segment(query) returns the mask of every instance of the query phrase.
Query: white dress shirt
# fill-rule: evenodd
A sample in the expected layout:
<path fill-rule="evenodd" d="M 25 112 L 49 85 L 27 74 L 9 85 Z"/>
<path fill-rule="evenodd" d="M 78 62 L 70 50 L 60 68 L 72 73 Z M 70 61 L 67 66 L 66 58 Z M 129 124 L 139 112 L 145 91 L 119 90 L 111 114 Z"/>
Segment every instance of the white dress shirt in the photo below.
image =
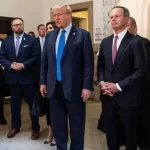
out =
<path fill-rule="evenodd" d="M 122 40 L 126 34 L 127 33 L 127 29 L 124 30 L 118 34 L 116 35 L 118 35 L 117 44 L 117 52 L 118 50 L 120 45 L 122 41 Z M 119 91 L 123 91 L 122 90 L 118 83 L 116 83 L 117 88 Z M 114 46 L 114 42 L 116 34 L 114 33 L 113 44 Z"/>
<path fill-rule="evenodd" d="M 44 43 L 45 41 L 45 37 L 40 37 L 39 35 L 40 44 L 41 48 L 41 52 L 43 52 Z"/>
<path fill-rule="evenodd" d="M 0 49 L 1 47 L 2 42 L 0 40 Z"/>

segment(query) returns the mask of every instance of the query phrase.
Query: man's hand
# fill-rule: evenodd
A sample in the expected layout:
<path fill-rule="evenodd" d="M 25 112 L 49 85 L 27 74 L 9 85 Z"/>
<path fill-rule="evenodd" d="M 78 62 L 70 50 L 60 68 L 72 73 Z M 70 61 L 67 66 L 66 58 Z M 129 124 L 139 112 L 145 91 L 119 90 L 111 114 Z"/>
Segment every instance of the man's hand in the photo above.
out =
<path fill-rule="evenodd" d="M 12 69 L 17 71 L 18 67 L 16 64 L 16 62 L 13 62 L 11 65 L 11 69 Z"/>
<path fill-rule="evenodd" d="M 19 71 L 23 69 L 23 67 L 22 63 L 16 63 L 17 67 L 18 72 Z"/>
<path fill-rule="evenodd" d="M 86 101 L 91 95 L 91 91 L 87 89 L 82 89 L 82 93 L 81 97 L 83 98 L 83 102 L 87 102 Z"/>
<path fill-rule="evenodd" d="M 106 82 L 107 86 L 103 87 L 102 90 L 106 91 L 107 90 L 114 94 L 115 93 L 119 92 L 119 91 L 115 83 L 112 83 Z"/>
<path fill-rule="evenodd" d="M 11 65 L 11 69 L 16 70 L 14 71 L 19 71 L 23 69 L 23 67 L 21 63 L 13 62 Z"/>
<path fill-rule="evenodd" d="M 101 87 L 102 92 L 103 90 L 103 95 L 107 95 L 113 97 L 114 95 L 112 92 L 105 88 L 109 87 L 108 86 L 107 83 L 105 83 L 104 81 L 100 83 Z"/>
<path fill-rule="evenodd" d="M 40 91 L 42 96 L 45 97 L 47 92 L 46 87 L 46 85 L 40 85 Z"/>

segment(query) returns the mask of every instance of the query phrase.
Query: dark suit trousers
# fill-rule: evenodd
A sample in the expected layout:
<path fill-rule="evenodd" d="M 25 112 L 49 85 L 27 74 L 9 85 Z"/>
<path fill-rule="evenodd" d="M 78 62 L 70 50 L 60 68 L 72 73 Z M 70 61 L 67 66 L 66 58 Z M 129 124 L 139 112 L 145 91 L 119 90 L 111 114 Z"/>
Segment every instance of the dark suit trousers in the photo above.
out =
<path fill-rule="evenodd" d="M 112 97 L 107 96 L 108 98 L 103 101 L 102 104 L 104 116 L 104 124 L 106 131 L 107 142 L 109 150 L 119 150 L 119 142 L 121 138 L 122 140 L 122 135 L 125 135 L 125 144 L 126 150 L 137 150 L 137 107 L 121 108 L 116 101 L 115 98 L 110 98 Z M 120 129 L 122 128 L 123 130 L 121 131 Z M 123 131 L 123 134 L 122 133 Z"/>
<path fill-rule="evenodd" d="M 49 100 L 50 99 L 46 98 L 45 97 L 44 102 L 46 112 L 46 116 L 47 124 L 49 127 L 51 124 L 50 110 L 50 107 Z"/>
<path fill-rule="evenodd" d="M 31 114 L 31 111 L 34 99 L 36 95 L 36 85 L 32 84 L 33 85 L 21 85 L 17 84 L 19 85 L 10 85 L 11 101 L 11 106 L 12 122 L 12 128 L 15 129 L 19 129 L 21 126 L 21 116 L 20 111 L 21 113 L 21 93 L 22 91 L 24 95 L 27 102 L 29 106 L 29 110 L 32 123 L 32 130 L 39 130 L 40 128 L 39 123 L 39 119 Z"/>
<path fill-rule="evenodd" d="M 65 97 L 64 96 L 61 82 L 56 81 L 56 87 L 53 95 L 51 99 L 50 100 L 51 121 L 52 125 L 52 129 L 57 145 L 57 150 L 67 150 L 68 136 L 68 117 L 69 119 L 70 129 L 71 143 L 70 150 L 83 150 L 84 148 L 84 140 L 85 120 L 85 102 L 84 104 L 82 100 L 73 101 L 67 101 Z"/>
<path fill-rule="evenodd" d="M 5 82 L 4 74 L 2 70 L 0 70 L 0 121 L 4 119 L 4 93 L 5 89 L 4 91 L 5 85 L 4 80 Z M 1 68 L 0 67 L 0 69 L 1 69 Z"/>
<path fill-rule="evenodd" d="M 50 111 L 49 99 L 45 97 L 44 100 L 44 104 L 46 112 L 46 117 L 48 127 L 50 125 L 51 125 Z M 36 88 L 38 93 L 40 89 L 39 82 L 40 79 L 38 78 L 40 78 L 39 75 L 40 77 L 39 73 L 37 73 L 36 78 Z"/>

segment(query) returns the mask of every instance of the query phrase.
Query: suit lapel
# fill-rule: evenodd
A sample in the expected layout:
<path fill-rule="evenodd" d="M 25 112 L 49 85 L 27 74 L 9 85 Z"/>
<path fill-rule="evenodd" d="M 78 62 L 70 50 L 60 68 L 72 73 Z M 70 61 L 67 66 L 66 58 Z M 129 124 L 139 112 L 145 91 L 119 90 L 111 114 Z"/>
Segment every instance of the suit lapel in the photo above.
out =
<path fill-rule="evenodd" d="M 22 50 L 22 48 L 25 42 L 27 37 L 26 33 L 24 33 L 24 34 L 21 41 L 19 48 L 18 54 L 17 57 L 21 54 Z"/>
<path fill-rule="evenodd" d="M 54 55 L 55 61 L 56 59 L 56 43 L 58 34 L 60 30 L 60 29 L 57 28 L 54 33 L 53 38 L 52 40 L 54 41 L 51 43 L 55 43 L 51 45 L 53 46 L 51 47 L 53 55 Z"/>
<path fill-rule="evenodd" d="M 75 38 L 77 34 L 76 29 L 73 25 L 72 27 L 68 37 L 64 50 L 62 58 L 63 60 L 63 58 L 66 54 L 69 48 L 69 46 L 71 46 L 73 42 L 73 41 Z"/>
<path fill-rule="evenodd" d="M 16 57 L 16 52 L 15 45 L 14 36 L 13 34 L 11 38 L 12 50 L 13 52 Z"/>
<path fill-rule="evenodd" d="M 108 59 L 109 68 L 111 71 L 113 66 L 112 61 L 112 51 L 113 39 L 113 35 L 111 36 L 110 37 L 108 41 L 108 45 L 106 46 L 108 46 L 107 50 L 109 51 L 107 53 Z"/>
<path fill-rule="evenodd" d="M 128 31 L 122 40 L 118 49 L 118 50 L 115 60 L 113 67 L 113 70 L 115 66 L 116 66 L 120 59 L 126 47 L 130 41 L 130 33 L 129 35 Z"/>

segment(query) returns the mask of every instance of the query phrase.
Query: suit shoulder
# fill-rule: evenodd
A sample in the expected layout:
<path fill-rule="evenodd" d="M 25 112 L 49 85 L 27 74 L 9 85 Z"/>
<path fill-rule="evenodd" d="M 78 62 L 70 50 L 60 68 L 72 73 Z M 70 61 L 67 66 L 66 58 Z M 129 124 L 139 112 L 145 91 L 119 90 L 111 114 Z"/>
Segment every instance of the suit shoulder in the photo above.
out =
<path fill-rule="evenodd" d="M 10 40 L 15 36 L 12 35 L 11 35 L 7 36 L 7 37 L 3 39 L 3 42 L 6 42 Z"/>
<path fill-rule="evenodd" d="M 101 43 L 106 42 L 109 40 L 113 39 L 113 34 L 109 36 L 104 38 L 101 42 Z"/>
<path fill-rule="evenodd" d="M 90 32 L 84 29 L 77 27 L 75 27 L 77 31 L 78 32 L 84 34 L 89 34 Z"/>

